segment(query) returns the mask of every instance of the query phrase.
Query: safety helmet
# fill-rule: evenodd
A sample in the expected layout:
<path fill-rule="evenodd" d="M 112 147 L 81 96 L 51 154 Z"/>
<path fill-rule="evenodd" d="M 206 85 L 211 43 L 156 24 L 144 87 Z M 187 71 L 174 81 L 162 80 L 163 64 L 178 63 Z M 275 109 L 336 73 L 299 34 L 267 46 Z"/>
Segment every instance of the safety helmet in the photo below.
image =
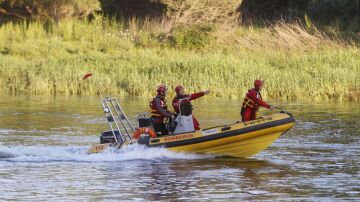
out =
<path fill-rule="evenodd" d="M 262 80 L 255 80 L 254 82 L 254 86 L 256 90 L 259 90 L 260 88 L 264 83 L 264 81 Z"/>
<path fill-rule="evenodd" d="M 167 89 L 166 85 L 162 84 L 158 86 L 157 91 L 159 94 L 166 94 L 167 90 Z"/>
<path fill-rule="evenodd" d="M 180 85 L 179 85 L 177 86 L 176 86 L 175 90 L 176 94 L 179 94 L 183 89 L 184 91 L 184 87 Z"/>

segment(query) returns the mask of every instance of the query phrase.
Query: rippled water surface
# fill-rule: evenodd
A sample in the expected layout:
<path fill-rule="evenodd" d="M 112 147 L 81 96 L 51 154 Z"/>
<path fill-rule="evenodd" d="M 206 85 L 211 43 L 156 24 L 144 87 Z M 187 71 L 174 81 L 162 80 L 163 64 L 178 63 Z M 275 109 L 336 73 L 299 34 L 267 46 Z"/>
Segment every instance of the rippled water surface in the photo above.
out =
<path fill-rule="evenodd" d="M 295 103 L 291 104 L 277 103 L 293 113 L 297 120 L 296 126 L 273 144 L 270 148 L 249 159 L 225 158 L 216 158 L 212 156 L 174 153 L 161 149 L 149 149 L 138 146 L 134 146 L 118 152 L 110 151 L 102 154 L 86 155 L 86 149 L 99 141 L 98 133 L 108 128 L 102 115 L 97 97 L 0 97 L 0 200 L 34 200 L 43 201 L 78 200 L 82 201 L 117 200 L 181 200 L 188 201 L 203 200 L 207 201 L 282 200 L 338 201 L 343 200 L 360 200 L 360 105 L 356 103 L 347 103 L 337 104 L 333 103 L 317 104 Z M 202 128 L 232 122 L 239 119 L 239 101 L 210 101 L 205 99 L 195 103 L 195 112 L 200 121 Z M 121 100 L 129 117 L 134 120 L 138 112 L 147 111 L 149 100 L 128 98 Z"/>

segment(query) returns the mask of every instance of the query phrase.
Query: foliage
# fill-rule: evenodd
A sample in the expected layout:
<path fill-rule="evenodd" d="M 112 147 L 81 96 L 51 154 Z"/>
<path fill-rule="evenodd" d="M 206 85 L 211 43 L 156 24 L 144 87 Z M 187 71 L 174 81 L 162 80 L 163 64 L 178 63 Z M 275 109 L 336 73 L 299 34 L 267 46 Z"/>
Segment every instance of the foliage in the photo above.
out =
<path fill-rule="evenodd" d="M 166 14 L 167 5 L 160 0 L 120 0 L 122 1 L 116 0 L 100 0 L 103 14 L 110 17 L 115 17 L 119 19 L 124 18 L 128 19 L 133 17 L 140 18 L 149 18 L 162 17 Z"/>
<path fill-rule="evenodd" d="M 63 20 L 50 31 L 45 30 L 41 22 L 17 24 L 8 23 L 0 27 L 0 94 L 49 94 L 85 95 L 98 93 L 95 82 L 91 80 L 83 82 L 81 78 L 84 72 L 92 71 L 105 93 L 125 95 L 146 96 L 150 98 L 153 94 L 155 86 L 161 83 L 168 84 L 172 89 L 175 85 L 182 84 L 190 91 L 209 89 L 213 91 L 212 96 L 226 98 L 241 98 L 247 89 L 252 86 L 252 81 L 258 78 L 266 80 L 265 96 L 284 100 L 297 99 L 325 100 L 329 99 L 344 100 L 360 100 L 360 81 L 358 77 L 360 73 L 360 51 L 355 47 L 328 38 L 320 32 L 308 31 L 298 25 L 279 24 L 269 28 L 219 28 L 207 30 L 209 42 L 192 50 L 193 43 L 183 42 L 181 46 L 170 46 L 170 39 L 160 40 L 161 26 L 151 26 L 151 22 L 130 24 L 126 21 L 113 22 L 96 15 L 94 21 Z M 152 42 L 146 42 L 149 46 L 139 46 L 136 37 L 145 36 L 152 38 Z M 172 40 L 183 41 L 183 34 L 177 35 L 176 30 Z M 193 28 L 180 28 L 179 33 L 189 33 L 184 30 Z M 189 38 L 194 34 L 184 34 Z"/>
<path fill-rule="evenodd" d="M 167 7 L 167 17 L 171 18 L 176 24 L 185 24 L 208 23 L 215 23 L 213 22 L 222 23 L 231 23 L 235 22 L 238 16 L 236 9 L 239 4 L 239 0 L 229 0 L 225 1 L 213 0 L 161 0 Z"/>
<path fill-rule="evenodd" d="M 214 29 L 212 26 L 208 25 L 198 24 L 200 25 L 185 26 L 181 26 L 176 28 L 173 32 L 173 46 L 179 48 L 184 48 L 195 49 L 199 50 L 203 48 L 207 45 L 212 41 L 211 38 L 210 34 L 213 30 Z"/>
<path fill-rule="evenodd" d="M 359 0 L 250 0 L 227 0 L 225 1 L 215 0 L 109 0 L 7 0 L 0 0 L 0 23 L 7 20 L 39 19 L 46 20 L 58 20 L 71 17 L 76 18 L 88 16 L 96 11 L 101 12 L 104 16 L 116 17 L 120 20 L 126 19 L 128 20 L 134 17 L 144 19 L 166 19 L 169 23 L 170 31 L 178 25 L 206 23 L 229 24 L 237 24 L 239 19 L 246 23 L 252 24 L 258 22 L 265 25 L 271 22 L 282 20 L 289 22 L 297 21 L 300 19 L 307 23 L 307 19 L 311 19 L 313 24 L 320 25 L 335 26 L 339 29 L 351 30 L 357 32 L 360 30 L 360 7 Z M 304 15 L 309 16 L 304 18 Z"/>
<path fill-rule="evenodd" d="M 98 0 L 40 0 L 0 0 L 0 14 L 11 17 L 15 19 L 41 19 L 46 20 L 50 19 L 56 21 L 62 18 L 70 17 L 74 17 L 76 18 L 81 17 L 85 17 L 96 10 L 100 9 L 100 5 Z"/>
<path fill-rule="evenodd" d="M 360 5 L 359 0 L 269 0 L 265 1 L 261 0 L 243 0 L 238 9 L 241 14 L 242 14 L 243 22 L 252 24 L 253 23 L 266 23 L 280 20 L 284 20 L 288 22 L 296 21 L 303 18 L 305 14 L 318 25 L 329 25 L 333 26 L 335 25 L 341 29 L 349 29 L 358 32 L 360 29 L 360 25 L 359 21 L 360 17 Z"/>
<path fill-rule="evenodd" d="M 312 23 L 310 18 L 305 14 L 304 17 L 305 23 L 307 28 L 310 29 L 312 27 Z"/>

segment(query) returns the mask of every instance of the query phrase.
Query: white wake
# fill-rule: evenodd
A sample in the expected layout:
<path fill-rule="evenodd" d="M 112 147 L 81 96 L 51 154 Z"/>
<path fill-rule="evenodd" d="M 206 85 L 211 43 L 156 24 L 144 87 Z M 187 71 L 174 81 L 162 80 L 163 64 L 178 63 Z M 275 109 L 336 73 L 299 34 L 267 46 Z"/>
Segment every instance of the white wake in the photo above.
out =
<path fill-rule="evenodd" d="M 167 150 L 163 148 L 148 148 L 144 146 L 136 145 L 132 145 L 126 148 L 120 150 L 114 149 L 110 149 L 102 153 L 96 154 L 87 154 L 86 152 L 89 147 L 81 146 L 46 146 L 42 145 L 30 146 L 17 146 L 7 147 L 0 144 L 0 161 L 3 160 L 15 162 L 42 162 L 63 161 L 86 162 L 113 162 L 120 161 L 143 160 L 172 159 L 195 159 L 212 158 L 212 156 L 207 155 L 203 155 L 183 153 L 178 153 Z"/>

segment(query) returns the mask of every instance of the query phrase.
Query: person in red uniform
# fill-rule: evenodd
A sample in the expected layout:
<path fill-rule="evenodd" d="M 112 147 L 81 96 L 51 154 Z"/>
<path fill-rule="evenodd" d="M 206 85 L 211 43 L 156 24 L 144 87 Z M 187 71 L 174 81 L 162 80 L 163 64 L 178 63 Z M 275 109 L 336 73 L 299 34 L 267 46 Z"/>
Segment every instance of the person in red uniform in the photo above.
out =
<path fill-rule="evenodd" d="M 190 94 L 185 94 L 185 90 L 183 86 L 176 86 L 175 90 L 176 94 L 172 102 L 173 107 L 176 113 L 179 114 L 181 109 L 181 113 L 186 116 L 192 114 L 192 110 L 193 108 L 191 104 L 191 101 L 199 98 L 210 93 L 210 91 L 206 91 Z M 193 119 L 194 125 L 195 130 L 200 130 L 199 123 L 195 117 L 193 115 Z"/>
<path fill-rule="evenodd" d="M 256 113 L 258 112 L 259 108 L 260 107 L 264 107 L 272 110 L 276 107 L 270 105 L 264 101 L 263 100 L 260 92 L 263 88 L 264 82 L 263 80 L 255 80 L 253 89 L 249 89 L 244 99 L 241 110 L 242 120 L 244 122 L 257 119 L 256 118 Z"/>
<path fill-rule="evenodd" d="M 171 118 L 173 117 L 173 113 L 169 111 L 167 106 L 165 97 L 167 92 L 167 87 L 164 85 L 160 85 L 157 89 L 157 96 L 151 100 L 150 104 L 151 112 L 151 117 L 153 125 L 155 131 L 159 136 L 168 135 L 168 131 L 164 122 L 165 118 Z"/>

